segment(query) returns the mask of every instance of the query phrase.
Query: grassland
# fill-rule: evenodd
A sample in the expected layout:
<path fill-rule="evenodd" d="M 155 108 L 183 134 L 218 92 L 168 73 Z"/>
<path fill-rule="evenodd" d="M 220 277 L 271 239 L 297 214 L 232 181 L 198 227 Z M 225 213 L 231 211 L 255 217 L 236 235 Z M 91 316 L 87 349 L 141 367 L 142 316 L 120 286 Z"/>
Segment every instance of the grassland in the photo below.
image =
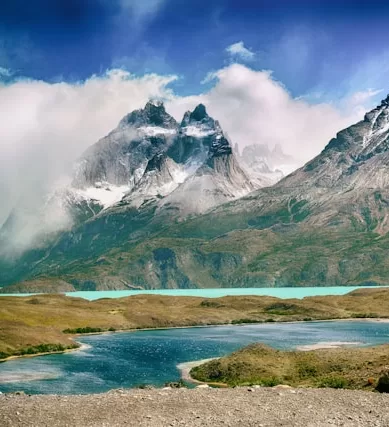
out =
<path fill-rule="evenodd" d="M 374 390 L 377 385 L 385 367 L 389 366 L 389 345 L 365 348 L 324 349 L 311 351 L 280 351 L 261 344 L 253 344 L 228 356 L 208 362 L 192 369 L 190 375 L 195 379 L 200 381 L 226 384 L 230 386 L 258 384 L 264 386 L 273 386 L 279 384 L 289 385 L 295 387 L 320 387 Z"/>
<path fill-rule="evenodd" d="M 80 332 L 98 332 L 141 329 L 146 328 L 161 328 L 231 324 L 338 319 L 367 318 L 389 318 L 389 289 L 361 289 L 344 296 L 309 297 L 302 300 L 296 299 L 285 300 L 272 297 L 250 296 L 227 297 L 212 299 L 193 297 L 171 297 L 155 295 L 140 295 L 117 299 L 104 299 L 92 301 L 56 294 L 25 297 L 0 297 L 0 360 L 15 355 L 30 354 L 35 351 L 39 353 L 39 346 L 52 346 L 53 351 L 75 347 L 74 335 Z"/>

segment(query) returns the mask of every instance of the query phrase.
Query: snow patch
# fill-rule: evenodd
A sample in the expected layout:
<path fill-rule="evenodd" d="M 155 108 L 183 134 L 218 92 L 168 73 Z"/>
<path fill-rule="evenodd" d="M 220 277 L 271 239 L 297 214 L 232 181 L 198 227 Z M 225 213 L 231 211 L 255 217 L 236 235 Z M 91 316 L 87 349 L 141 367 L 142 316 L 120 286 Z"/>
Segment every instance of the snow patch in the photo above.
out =
<path fill-rule="evenodd" d="M 91 187 L 84 189 L 77 189 L 76 193 L 83 198 L 88 200 L 88 199 L 96 201 L 106 209 L 107 208 L 121 201 L 126 193 L 130 190 L 129 186 L 116 186 L 105 183 L 101 183 L 97 182 L 95 187 Z"/>
<path fill-rule="evenodd" d="M 152 126 L 143 126 L 145 127 L 141 127 L 138 129 L 143 135 L 153 137 L 153 136 L 164 135 L 171 136 L 177 133 L 175 129 L 167 129 L 162 127 Z"/>
<path fill-rule="evenodd" d="M 187 136 L 198 138 L 203 138 L 215 134 L 215 130 L 207 129 L 203 127 L 193 126 L 191 125 L 184 128 L 183 129 L 183 133 Z"/>

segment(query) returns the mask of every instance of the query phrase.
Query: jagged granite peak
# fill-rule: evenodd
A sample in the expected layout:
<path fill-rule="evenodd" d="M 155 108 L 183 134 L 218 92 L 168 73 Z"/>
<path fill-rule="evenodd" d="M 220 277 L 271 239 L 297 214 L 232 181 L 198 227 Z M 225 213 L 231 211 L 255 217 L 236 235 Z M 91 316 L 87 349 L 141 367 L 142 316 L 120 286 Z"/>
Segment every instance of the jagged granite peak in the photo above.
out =
<path fill-rule="evenodd" d="M 214 121 L 208 114 L 206 110 L 206 108 L 203 104 L 199 104 L 193 111 L 187 111 L 185 114 L 183 119 L 181 123 L 181 126 L 187 126 L 192 123 L 196 122 L 200 122 L 204 123 L 205 122 Z"/>
<path fill-rule="evenodd" d="M 198 104 L 193 111 L 187 111 L 184 115 L 183 119 L 181 122 L 181 132 L 182 132 L 190 136 L 198 136 L 199 133 L 207 133 L 216 132 L 221 130 L 219 122 L 208 115 L 206 108 L 203 104 Z"/>
<path fill-rule="evenodd" d="M 227 154 L 229 144 L 225 137 L 218 121 L 209 116 L 204 105 L 200 104 L 192 111 L 187 111 L 184 116 L 179 129 L 179 135 L 171 146 L 168 151 L 168 155 L 180 164 L 193 163 L 201 164 L 211 157 L 223 152 Z"/>
<path fill-rule="evenodd" d="M 175 129 L 178 125 L 175 119 L 167 113 L 163 102 L 157 101 L 149 101 L 143 109 L 139 109 L 132 112 L 124 117 L 119 123 L 119 127 L 129 127 L 127 126 L 138 128 L 145 126 L 152 126 L 159 127 L 167 129 Z"/>
<path fill-rule="evenodd" d="M 149 160 L 156 154 L 166 150 L 177 134 L 178 124 L 174 118 L 167 113 L 163 103 L 149 101 L 143 109 L 136 110 L 125 116 L 114 130 L 87 150 L 76 165 L 73 186 L 77 188 L 85 188 L 103 185 L 128 186 L 127 190 L 132 189 L 142 176 Z"/>

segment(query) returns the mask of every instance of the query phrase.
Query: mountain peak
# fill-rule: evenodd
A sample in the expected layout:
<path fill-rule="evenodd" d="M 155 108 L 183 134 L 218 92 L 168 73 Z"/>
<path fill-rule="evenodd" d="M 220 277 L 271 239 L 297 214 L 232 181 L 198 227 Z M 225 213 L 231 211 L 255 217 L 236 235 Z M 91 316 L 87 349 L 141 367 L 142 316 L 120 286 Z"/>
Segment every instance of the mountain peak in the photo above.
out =
<path fill-rule="evenodd" d="M 385 99 L 381 101 L 381 105 L 379 106 L 384 107 L 385 107 L 389 106 L 389 93 Z"/>
<path fill-rule="evenodd" d="M 191 119 L 195 120 L 196 121 L 201 121 L 206 118 L 209 117 L 207 113 L 206 108 L 203 104 L 199 104 L 194 110 L 191 114 Z"/>
<path fill-rule="evenodd" d="M 153 126 L 166 128 L 171 129 L 177 127 L 177 123 L 175 119 L 167 113 L 163 102 L 159 101 L 155 101 L 150 100 L 146 104 L 144 108 L 133 111 L 122 119 L 119 125 L 121 127 L 126 126 L 130 126 L 138 128 L 144 126 Z"/>
<path fill-rule="evenodd" d="M 203 104 L 199 104 L 193 111 L 188 111 L 186 112 L 182 121 L 182 125 L 183 127 L 191 125 L 205 125 L 210 128 L 213 128 L 218 123 L 208 115 L 206 108 Z"/>
<path fill-rule="evenodd" d="M 149 112 L 157 110 L 160 110 L 166 112 L 164 104 L 162 101 L 154 100 L 149 100 L 146 104 L 144 108 L 144 111 Z"/>

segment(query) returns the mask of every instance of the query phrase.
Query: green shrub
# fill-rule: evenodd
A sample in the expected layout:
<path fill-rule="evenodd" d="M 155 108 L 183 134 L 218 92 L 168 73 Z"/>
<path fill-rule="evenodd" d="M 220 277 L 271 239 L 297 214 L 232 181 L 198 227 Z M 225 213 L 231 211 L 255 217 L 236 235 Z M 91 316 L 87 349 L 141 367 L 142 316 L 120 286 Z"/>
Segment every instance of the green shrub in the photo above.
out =
<path fill-rule="evenodd" d="M 319 387 L 326 388 L 342 389 L 347 387 L 349 385 L 348 381 L 344 377 L 336 376 L 329 376 L 331 377 L 326 377 L 321 379 L 319 383 Z"/>
<path fill-rule="evenodd" d="M 318 372 L 316 366 L 307 362 L 300 362 L 298 365 L 298 373 L 300 378 L 309 378 L 317 376 Z"/>
<path fill-rule="evenodd" d="M 261 379 L 259 383 L 261 385 L 265 387 L 273 387 L 278 385 L 282 383 L 282 382 L 279 378 L 275 377 L 270 377 L 272 378 Z"/>
<path fill-rule="evenodd" d="M 235 319 L 231 321 L 231 324 L 250 324 L 259 323 L 263 323 L 263 321 L 261 320 L 245 318 L 241 319 Z"/>
<path fill-rule="evenodd" d="M 61 344 L 41 344 L 39 345 L 33 346 L 29 346 L 20 350 L 16 351 L 14 354 L 19 356 L 28 355 L 38 354 L 43 353 L 62 352 L 68 349 L 77 348 L 78 346 L 79 345 L 75 344 L 69 346 L 65 346 Z"/>
<path fill-rule="evenodd" d="M 362 318 L 360 319 L 369 318 L 379 318 L 380 316 L 378 314 L 374 313 L 354 313 L 350 316 L 353 318 Z"/>
<path fill-rule="evenodd" d="M 103 332 L 105 331 L 101 328 L 89 327 L 84 327 L 80 328 L 70 329 L 70 328 L 63 330 L 63 333 L 70 334 L 79 334 L 96 333 Z"/>

